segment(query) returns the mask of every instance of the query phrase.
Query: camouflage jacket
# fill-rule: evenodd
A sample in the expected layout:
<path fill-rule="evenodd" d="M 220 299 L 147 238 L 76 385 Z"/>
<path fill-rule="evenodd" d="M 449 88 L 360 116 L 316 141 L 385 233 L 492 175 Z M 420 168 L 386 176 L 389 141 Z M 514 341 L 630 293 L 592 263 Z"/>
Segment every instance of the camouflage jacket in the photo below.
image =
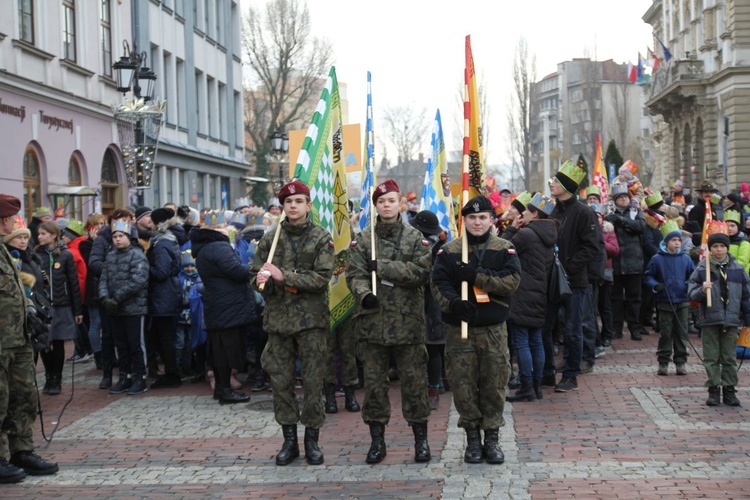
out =
<path fill-rule="evenodd" d="M 19 347 L 25 345 L 27 341 L 24 331 L 26 313 L 26 300 L 23 286 L 20 279 L 18 270 L 12 259 L 5 245 L 0 245 L 0 348 L 7 348 Z"/>
<path fill-rule="evenodd" d="M 367 264 L 371 259 L 371 230 L 369 226 L 352 242 L 346 272 L 347 283 L 355 298 L 356 305 L 355 312 L 359 333 L 359 339 L 383 345 L 418 344 L 425 342 L 424 304 L 424 288 L 428 283 L 431 264 L 430 244 L 418 230 L 404 224 L 399 215 L 399 221 L 392 223 L 378 222 L 375 228 L 377 271 L 377 297 L 380 305 L 374 309 L 362 309 L 362 299 L 372 291 L 372 275 L 367 270 Z"/>
<path fill-rule="evenodd" d="M 334 260 L 334 246 L 330 235 L 325 229 L 316 225 L 309 219 L 301 225 L 293 225 L 286 220 L 281 223 L 281 232 L 272 262 L 283 272 L 284 282 L 280 283 L 270 278 L 266 283 L 264 294 L 266 301 L 263 317 L 263 328 L 267 333 L 291 335 L 311 329 L 330 328 L 328 292 L 328 286 L 332 276 Z M 274 235 L 279 229 L 278 225 L 263 236 L 259 243 L 251 271 L 251 285 L 257 289 L 257 274 L 268 258 Z"/>

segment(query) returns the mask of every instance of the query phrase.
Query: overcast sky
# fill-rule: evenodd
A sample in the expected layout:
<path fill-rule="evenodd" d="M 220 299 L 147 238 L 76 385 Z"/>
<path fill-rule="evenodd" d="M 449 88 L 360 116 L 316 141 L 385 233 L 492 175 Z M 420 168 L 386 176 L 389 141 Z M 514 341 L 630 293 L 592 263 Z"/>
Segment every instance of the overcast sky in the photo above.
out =
<path fill-rule="evenodd" d="M 517 41 L 522 36 L 527 39 L 530 54 L 535 54 L 537 79 L 556 71 L 556 63 L 578 57 L 591 56 L 600 60 L 613 59 L 617 62 L 637 62 L 638 51 L 644 53 L 651 42 L 651 27 L 642 21 L 642 17 L 651 4 L 651 0 L 528 0 L 506 2 L 484 0 L 307 0 L 314 33 L 329 40 L 333 47 L 338 80 L 347 84 L 351 123 L 362 123 L 363 131 L 366 106 L 366 72 L 371 70 L 375 135 L 382 126 L 379 120 L 384 107 L 414 104 L 426 110 L 431 122 L 438 107 L 441 111 L 447 150 L 461 149 L 454 139 L 462 112 L 457 100 L 458 87 L 463 80 L 465 35 L 470 35 L 476 71 L 486 84 L 491 117 L 485 126 L 489 131 L 487 164 L 503 163 L 506 159 L 507 143 L 506 111 L 512 88 L 512 62 Z M 264 5 L 267 0 L 241 0 L 243 4 Z M 429 153 L 429 134 L 425 137 L 423 151 Z"/>

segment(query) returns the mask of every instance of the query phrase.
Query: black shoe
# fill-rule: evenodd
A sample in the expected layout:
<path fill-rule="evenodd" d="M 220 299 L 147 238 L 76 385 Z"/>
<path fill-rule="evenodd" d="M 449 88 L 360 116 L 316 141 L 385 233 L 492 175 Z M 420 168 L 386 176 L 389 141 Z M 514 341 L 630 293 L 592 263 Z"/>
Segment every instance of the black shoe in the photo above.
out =
<path fill-rule="evenodd" d="M 282 425 L 282 431 L 284 438 L 284 442 L 281 449 L 276 457 L 276 464 L 280 466 L 288 465 L 290 463 L 299 456 L 299 449 L 297 437 L 297 425 Z"/>
<path fill-rule="evenodd" d="M 556 376 L 554 375 L 547 375 L 542 377 L 541 382 L 541 386 L 544 387 L 555 387 L 557 382 L 556 381 Z"/>
<path fill-rule="evenodd" d="M 555 392 L 568 393 L 566 392 L 577 391 L 578 389 L 577 381 L 575 377 L 563 377 L 559 383 L 555 387 Z"/>
<path fill-rule="evenodd" d="M 127 395 L 138 395 L 144 393 L 148 391 L 146 380 L 144 379 L 142 375 L 136 375 L 132 380 L 131 386 L 127 391 Z"/>
<path fill-rule="evenodd" d="M 371 464 L 376 464 L 382 461 L 386 457 L 387 453 L 386 444 L 384 438 L 385 425 L 381 423 L 371 423 L 369 424 L 371 439 L 372 439 L 370 448 L 368 451 L 366 459 L 366 463 Z"/>
<path fill-rule="evenodd" d="M 726 405 L 734 407 L 740 407 L 741 403 L 736 396 L 736 390 L 734 386 L 726 386 L 722 388 L 723 396 L 723 401 Z"/>
<path fill-rule="evenodd" d="M 97 370 L 102 371 L 103 367 L 101 359 L 101 352 L 95 352 L 94 354 L 95 366 Z"/>
<path fill-rule="evenodd" d="M 525 379 L 521 380 L 520 388 L 514 393 L 506 396 L 506 401 L 511 402 L 530 402 L 536 400 L 536 393 L 533 388 L 532 381 Z"/>
<path fill-rule="evenodd" d="M 260 369 L 256 370 L 255 379 L 254 385 L 249 389 L 253 392 L 260 392 L 266 390 L 265 373 Z"/>
<path fill-rule="evenodd" d="M 519 373 L 515 373 L 515 374 L 509 381 L 507 385 L 509 389 L 515 390 L 521 387 L 520 375 Z"/>
<path fill-rule="evenodd" d="M 482 463 L 484 459 L 480 432 L 479 428 L 466 428 L 465 431 L 466 432 L 467 444 L 464 455 L 464 462 L 473 464 Z"/>
<path fill-rule="evenodd" d="M 112 373 L 111 369 L 107 370 L 108 369 L 105 369 L 101 380 L 98 387 L 103 390 L 110 389 L 112 386 Z"/>
<path fill-rule="evenodd" d="M 542 379 L 534 379 L 532 383 L 533 388 L 537 399 L 539 400 L 543 399 L 543 393 L 541 387 L 542 387 L 541 380 Z"/>
<path fill-rule="evenodd" d="M 622 332 L 620 331 L 613 333 L 613 338 L 616 339 L 622 339 L 624 336 Z"/>
<path fill-rule="evenodd" d="M 120 374 L 119 380 L 115 386 L 111 387 L 109 391 L 110 394 L 119 394 L 124 393 L 129 390 L 132 384 L 132 379 L 125 374 Z"/>
<path fill-rule="evenodd" d="M 218 399 L 220 405 L 234 404 L 241 403 L 245 403 L 250 401 L 250 397 L 241 392 L 237 392 L 230 388 L 217 388 L 214 394 L 214 399 Z"/>
<path fill-rule="evenodd" d="M 504 454 L 499 445 L 499 429 L 489 429 L 485 431 L 485 438 L 483 448 L 483 455 L 487 463 L 492 464 L 500 464 L 504 463 Z"/>
<path fill-rule="evenodd" d="M 706 401 L 706 406 L 718 406 L 720 403 L 720 393 L 719 386 L 713 386 L 709 388 L 709 395 Z"/>
<path fill-rule="evenodd" d="M 315 429 L 306 427 L 305 431 L 304 440 L 305 458 L 308 464 L 313 465 L 319 465 L 324 463 L 324 456 L 320 449 L 318 444 L 319 434 L 319 429 Z"/>
<path fill-rule="evenodd" d="M 414 456 L 415 462 L 420 463 L 429 462 L 431 459 L 431 453 L 427 439 L 427 423 L 413 423 L 411 424 L 413 432 L 415 445 L 415 454 Z"/>
<path fill-rule="evenodd" d="M 611 340 L 607 339 L 602 341 L 602 347 L 607 348 L 611 347 L 612 343 L 611 344 Z"/>
<path fill-rule="evenodd" d="M 330 383 L 325 385 L 324 390 L 325 399 L 324 406 L 324 410 L 326 414 L 333 414 L 338 412 L 335 394 L 335 388 L 334 384 Z"/>
<path fill-rule="evenodd" d="M 20 482 L 27 476 L 24 470 L 10 463 L 4 458 L 0 458 L 0 484 L 12 484 Z"/>
<path fill-rule="evenodd" d="M 48 395 L 59 395 L 61 392 L 61 374 L 53 374 L 50 379 L 50 383 L 48 391 Z"/>
<path fill-rule="evenodd" d="M 345 402 L 345 409 L 350 412 L 360 412 L 361 408 L 356 399 L 355 392 L 355 385 L 344 386 Z"/>
<path fill-rule="evenodd" d="M 641 341 L 643 340 L 642 337 L 641 332 L 637 331 L 633 331 L 635 332 L 631 332 L 631 340 L 637 341 Z"/>
<path fill-rule="evenodd" d="M 50 385 L 51 385 L 52 376 L 51 375 L 47 375 L 45 376 L 46 378 L 45 383 L 42 390 L 42 394 L 49 394 Z"/>
<path fill-rule="evenodd" d="M 594 370 L 594 365 L 590 363 L 587 361 L 582 361 L 580 365 L 580 374 L 582 375 L 592 373 Z"/>
<path fill-rule="evenodd" d="M 159 377 L 151 384 L 150 388 L 152 389 L 175 388 L 179 387 L 182 382 L 178 374 L 166 374 Z"/>
<path fill-rule="evenodd" d="M 30 451 L 21 451 L 13 454 L 10 461 L 11 464 L 24 470 L 27 474 L 35 476 L 50 475 L 55 474 L 59 469 L 58 464 L 44 459 L 38 455 Z"/>

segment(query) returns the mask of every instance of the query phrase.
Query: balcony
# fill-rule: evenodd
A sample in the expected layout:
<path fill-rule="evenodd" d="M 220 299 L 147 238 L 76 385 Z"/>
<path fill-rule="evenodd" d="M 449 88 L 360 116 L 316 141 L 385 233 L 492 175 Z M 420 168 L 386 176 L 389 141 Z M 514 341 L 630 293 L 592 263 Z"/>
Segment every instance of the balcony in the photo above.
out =
<path fill-rule="evenodd" d="M 671 121 L 672 116 L 686 112 L 695 105 L 697 100 L 705 96 L 705 78 L 703 61 L 694 59 L 674 60 L 670 63 L 661 65 L 652 77 L 648 92 L 649 98 L 646 104 L 652 114 L 661 114 L 667 122 Z"/>

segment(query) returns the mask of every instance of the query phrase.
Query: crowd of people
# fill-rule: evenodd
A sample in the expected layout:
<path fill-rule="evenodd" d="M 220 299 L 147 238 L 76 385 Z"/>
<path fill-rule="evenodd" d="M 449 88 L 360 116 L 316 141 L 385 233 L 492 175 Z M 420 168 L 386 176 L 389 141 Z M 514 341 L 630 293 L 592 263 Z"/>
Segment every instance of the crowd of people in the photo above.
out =
<path fill-rule="evenodd" d="M 310 188 L 296 180 L 284 185 L 267 207 L 256 207 L 246 197 L 235 201 L 235 211 L 199 210 L 185 206 L 118 208 L 106 217 L 94 213 L 85 222 L 54 217 L 50 209 L 38 208 L 28 226 L 20 214 L 20 200 L 0 194 L 2 288 L 0 409 L 8 430 L 11 460 L 0 459 L 0 482 L 18 482 L 27 474 L 54 474 L 58 467 L 33 453 L 30 428 L 35 412 L 34 363 L 41 357 L 46 377 L 41 393 L 52 397 L 62 393 L 65 341 L 75 341 L 75 353 L 67 362 L 82 363 L 93 360 L 102 374 L 98 389 L 135 396 L 152 390 L 176 388 L 185 382 L 208 382 L 219 405 L 247 402 L 238 373 L 246 373 L 250 391 L 272 391 L 275 417 L 285 438 L 275 463 L 285 466 L 300 456 L 296 425 L 304 425 L 304 457 L 311 465 L 325 462 L 318 439 L 327 413 L 338 412 L 336 395 L 341 390 L 346 411 L 360 412 L 372 438 L 365 462 L 377 464 L 387 455 L 385 431 L 390 419 L 389 380 L 400 380 L 402 414 L 413 430 L 415 462 L 431 460 L 426 425 L 444 390 L 451 390 L 466 438 L 465 462 L 503 464 L 499 438 L 505 401 L 528 402 L 543 398 L 543 387 L 562 393 L 578 390 L 578 377 L 594 371 L 596 360 L 626 333 L 636 342 L 653 331 L 660 333 L 655 359 L 655 374 L 687 374 L 689 334 L 701 334 L 709 406 L 737 405 L 737 330 L 750 323 L 749 186 L 722 197 L 711 181 L 703 181 L 695 196 L 679 180 L 665 193 L 642 187 L 633 162 L 624 164 L 605 197 L 596 185 L 579 191 L 586 172 L 568 161 L 549 181 L 549 197 L 539 192 L 512 193 L 506 187 L 477 196 L 457 208 L 467 235 L 468 253 L 463 255 L 461 238 L 449 239 L 434 213 L 418 210 L 414 193 L 403 196 L 396 182 L 388 178 L 373 190 L 375 227 L 359 232 L 356 212 L 352 214 L 353 235 L 346 262 L 346 282 L 354 297 L 354 312 L 331 332 L 328 293 L 335 262 L 332 236 L 310 220 Z M 29 334 L 44 309 L 47 300 L 46 335 Z M 358 387 L 365 389 L 361 408 L 354 392 Z M 294 389 L 302 389 L 305 397 L 300 408 Z M 554 277 L 564 271 L 564 283 Z"/>

